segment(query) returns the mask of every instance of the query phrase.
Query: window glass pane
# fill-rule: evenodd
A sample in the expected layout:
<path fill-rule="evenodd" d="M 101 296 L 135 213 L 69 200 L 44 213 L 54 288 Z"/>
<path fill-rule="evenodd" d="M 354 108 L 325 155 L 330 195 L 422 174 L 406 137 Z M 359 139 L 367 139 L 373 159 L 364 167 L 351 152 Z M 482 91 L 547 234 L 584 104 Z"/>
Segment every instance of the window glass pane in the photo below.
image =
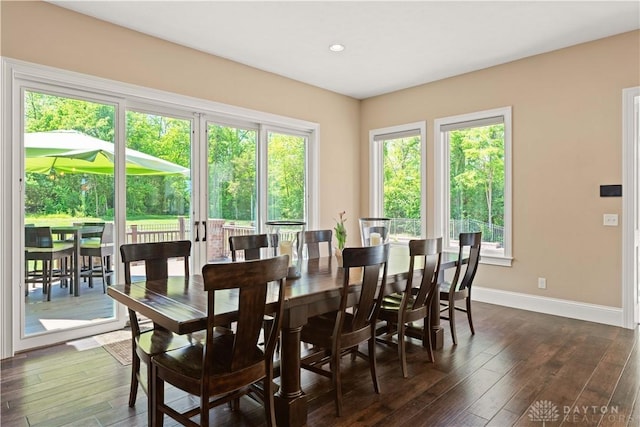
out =
<path fill-rule="evenodd" d="M 383 151 L 383 216 L 391 219 L 390 241 L 405 242 L 413 238 L 419 238 L 421 234 L 421 221 L 420 217 L 421 199 L 421 178 L 420 174 L 421 158 L 421 145 L 419 136 L 408 137 L 385 140 L 382 147 Z"/>
<path fill-rule="evenodd" d="M 267 161 L 267 171 L 268 177 L 267 188 L 267 220 L 306 220 L 305 209 L 305 153 L 307 138 L 299 136 L 268 132 Z"/>
<path fill-rule="evenodd" d="M 483 249 L 504 249 L 504 190 L 505 186 L 504 169 L 504 124 L 494 125 L 468 128 L 448 132 L 449 150 L 449 240 L 451 246 L 457 246 L 458 235 L 462 232 L 482 232 Z"/>
<path fill-rule="evenodd" d="M 106 259 L 98 256 L 89 264 L 84 258 L 76 260 L 76 249 L 83 255 L 82 242 L 75 238 L 80 223 L 100 223 L 95 239 L 102 241 L 101 226 L 114 221 L 114 179 L 112 159 L 115 123 L 115 106 L 107 104 L 32 91 L 24 91 L 24 153 L 25 176 L 24 197 L 25 249 L 23 333 L 25 337 L 79 327 L 88 327 L 115 318 L 114 301 L 105 294 L 103 286 L 116 280 L 106 272 L 113 269 L 113 247 L 104 246 Z M 104 263 L 105 275 L 96 276 L 87 268 L 91 265 L 97 267 Z"/>
<path fill-rule="evenodd" d="M 126 181 L 126 243 L 140 243 L 191 239 L 191 191 L 190 170 L 191 148 L 191 120 L 128 110 L 126 114 L 126 160 L 127 164 Z M 133 268 L 143 272 L 145 268 L 141 265 Z M 136 170 L 141 166 L 148 170 Z"/>
<path fill-rule="evenodd" d="M 208 238 L 207 257 L 209 261 L 229 257 L 228 237 L 232 235 L 245 235 L 257 233 L 256 222 L 257 205 L 256 166 L 257 131 L 215 124 L 208 124 L 208 130 L 208 207 L 209 229 L 214 229 L 210 236 L 221 234 L 222 238 L 220 244 L 216 245 L 214 239 Z"/>

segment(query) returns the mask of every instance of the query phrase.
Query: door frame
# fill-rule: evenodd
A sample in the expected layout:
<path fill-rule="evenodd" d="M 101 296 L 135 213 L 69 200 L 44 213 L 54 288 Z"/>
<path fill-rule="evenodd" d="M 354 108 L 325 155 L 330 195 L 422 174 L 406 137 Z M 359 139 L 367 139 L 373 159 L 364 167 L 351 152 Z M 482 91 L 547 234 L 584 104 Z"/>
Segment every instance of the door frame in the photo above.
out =
<path fill-rule="evenodd" d="M 636 328 L 639 322 L 638 283 L 640 273 L 638 269 L 638 246 L 640 242 L 638 227 L 640 220 L 639 201 L 640 195 L 640 166 L 638 158 L 640 154 L 640 143 L 637 131 L 638 123 L 636 122 L 637 108 L 640 108 L 640 86 L 623 89 L 622 104 L 622 176 L 623 180 L 622 217 L 622 296 L 623 327 L 631 329 Z"/>

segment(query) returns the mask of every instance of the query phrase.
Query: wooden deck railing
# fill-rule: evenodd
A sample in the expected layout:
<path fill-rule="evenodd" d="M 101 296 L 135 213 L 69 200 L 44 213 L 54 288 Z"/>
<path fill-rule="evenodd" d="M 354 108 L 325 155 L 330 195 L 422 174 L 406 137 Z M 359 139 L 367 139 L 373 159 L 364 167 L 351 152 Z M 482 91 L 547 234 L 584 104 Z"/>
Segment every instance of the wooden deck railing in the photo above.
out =
<path fill-rule="evenodd" d="M 185 217 L 181 217 L 174 223 L 158 223 L 132 224 L 127 227 L 126 238 L 126 243 L 142 243 L 191 239 L 191 225 Z M 223 219 L 209 219 L 207 223 L 207 247 L 208 261 L 214 261 L 230 257 L 229 240 L 229 236 L 238 235 L 247 235 L 256 233 L 256 226 L 249 226 L 237 225 L 232 222 L 227 222 Z"/>

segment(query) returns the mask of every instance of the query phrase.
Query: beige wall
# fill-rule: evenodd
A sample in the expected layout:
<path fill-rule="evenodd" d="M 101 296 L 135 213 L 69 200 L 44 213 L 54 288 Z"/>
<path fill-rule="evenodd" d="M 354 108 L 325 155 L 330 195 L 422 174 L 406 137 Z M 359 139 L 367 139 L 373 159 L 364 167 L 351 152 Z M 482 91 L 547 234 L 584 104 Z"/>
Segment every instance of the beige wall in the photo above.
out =
<path fill-rule="evenodd" d="M 636 31 L 537 56 L 366 100 L 362 104 L 361 142 L 364 152 L 367 148 L 368 130 L 423 120 L 427 120 L 428 184 L 429 215 L 433 215 L 434 144 L 433 119 L 512 105 L 513 123 L 513 266 L 509 268 L 483 265 L 476 278 L 478 286 L 617 307 L 621 307 L 621 227 L 603 227 L 603 213 L 622 214 L 622 198 L 599 198 L 599 184 L 621 184 L 622 118 L 622 89 L 640 85 L 640 32 Z M 547 290 L 537 289 L 537 277 L 547 277 Z M 360 163 L 362 181 L 368 177 L 368 162 Z M 366 209 L 369 201 L 362 198 L 360 208 Z M 433 221 L 429 220 L 429 235 L 433 234 Z"/>
<path fill-rule="evenodd" d="M 337 211 L 346 209 L 349 219 L 349 244 L 357 244 L 358 230 L 354 219 L 368 210 L 368 130 L 426 119 L 428 152 L 428 213 L 433 214 L 433 120 L 437 118 L 505 106 L 513 106 L 513 182 L 514 262 L 512 268 L 482 266 L 477 280 L 480 286 L 617 307 L 621 307 L 621 227 L 602 227 L 602 213 L 621 213 L 621 198 L 599 198 L 599 184 L 621 184 L 621 89 L 640 85 L 640 32 L 636 31 L 370 99 L 360 101 L 153 38 L 40 2 L 1 2 L 1 55 L 18 59 L 319 123 L 321 128 L 320 167 L 320 227 L 332 227 Z M 548 290 L 537 290 L 538 276 L 547 277 Z"/>
<path fill-rule="evenodd" d="M 320 127 L 319 228 L 332 228 L 338 211 L 346 210 L 353 218 L 359 207 L 359 171 L 353 167 L 360 155 L 359 135 L 360 101 L 348 97 L 157 39 L 42 2 L 4 2 L 0 3 L 2 13 L 2 55 L 8 57 L 152 88 L 318 123 Z M 353 226 L 349 236 L 355 244 L 357 227 Z"/>

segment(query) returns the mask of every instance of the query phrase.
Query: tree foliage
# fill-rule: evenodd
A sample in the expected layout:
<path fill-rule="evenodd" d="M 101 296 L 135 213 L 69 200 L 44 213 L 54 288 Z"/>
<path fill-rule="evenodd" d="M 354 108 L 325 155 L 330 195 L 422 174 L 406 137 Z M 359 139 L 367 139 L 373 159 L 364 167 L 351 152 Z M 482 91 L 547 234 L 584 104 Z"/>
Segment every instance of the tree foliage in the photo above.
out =
<path fill-rule="evenodd" d="M 25 214 L 32 215 L 66 214 L 79 217 L 92 216 L 113 219 L 114 195 L 114 176 L 93 174 L 65 174 L 47 175 L 27 172 L 25 192 Z M 74 130 L 113 143 L 115 132 L 115 108 L 111 105 L 28 91 L 25 94 L 25 132 L 43 132 L 55 130 Z M 129 111 L 126 118 L 127 136 L 127 146 L 188 168 L 190 164 L 190 121 Z M 127 215 L 183 215 L 188 213 L 190 194 L 187 176 L 127 176 L 126 188 L 127 194 Z"/>
<path fill-rule="evenodd" d="M 468 128 L 449 132 L 450 166 L 450 218 L 458 221 L 469 220 L 484 224 L 490 228 L 495 225 L 504 226 L 504 126 L 501 124 L 488 126 Z"/>

